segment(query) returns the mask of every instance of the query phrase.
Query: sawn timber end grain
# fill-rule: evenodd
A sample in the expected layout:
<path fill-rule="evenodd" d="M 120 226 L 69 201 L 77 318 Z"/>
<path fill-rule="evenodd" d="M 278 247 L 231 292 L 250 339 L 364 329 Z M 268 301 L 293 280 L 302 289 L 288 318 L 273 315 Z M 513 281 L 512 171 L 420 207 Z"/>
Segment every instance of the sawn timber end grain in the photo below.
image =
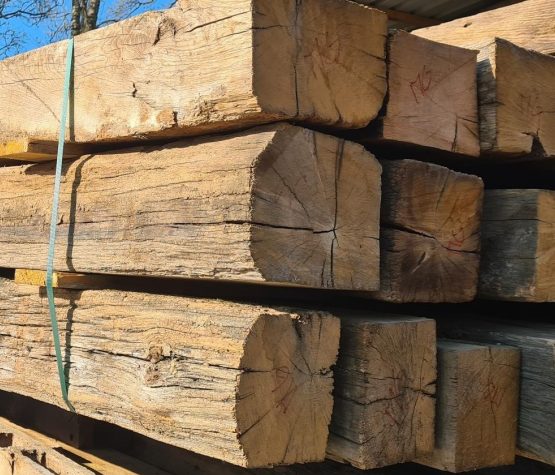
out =
<path fill-rule="evenodd" d="M 339 356 L 335 370 L 334 407 L 326 457 L 366 470 L 410 461 L 433 450 L 434 434 L 436 379 L 436 334 L 435 321 L 431 319 L 365 312 L 365 314 L 333 313 L 341 317 L 341 332 Z"/>
<path fill-rule="evenodd" d="M 474 157 L 480 155 L 476 68 L 477 51 L 469 50 L 428 40 L 403 31 L 397 31 L 389 37 L 387 58 L 388 78 L 388 94 L 382 111 L 378 119 L 367 128 L 351 132 L 356 140 L 381 149 L 404 146 L 419 147 Z"/>
<path fill-rule="evenodd" d="M 397 303 L 416 302 L 467 302 L 474 299 L 477 291 L 480 254 L 480 225 L 484 187 L 479 177 L 453 171 L 443 166 L 412 160 L 381 160 L 383 168 L 380 245 L 381 250 L 380 291 L 367 293 L 373 298 Z"/>

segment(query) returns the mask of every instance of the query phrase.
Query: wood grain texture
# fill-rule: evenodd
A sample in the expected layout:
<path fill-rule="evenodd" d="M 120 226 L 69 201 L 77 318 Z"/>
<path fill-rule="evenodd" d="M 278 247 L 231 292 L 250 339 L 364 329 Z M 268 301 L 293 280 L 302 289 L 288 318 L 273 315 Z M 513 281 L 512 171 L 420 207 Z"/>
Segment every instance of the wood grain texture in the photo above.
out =
<path fill-rule="evenodd" d="M 504 321 L 489 318 L 467 315 L 458 318 L 450 317 L 438 320 L 439 331 L 442 336 L 488 343 L 508 345 L 521 349 L 520 391 L 518 421 L 518 447 L 519 451 L 545 463 L 555 466 L 555 454 L 553 450 L 555 443 L 555 426 L 554 422 L 555 406 L 555 330 L 555 325 L 550 323 L 530 322 L 522 320 Z"/>
<path fill-rule="evenodd" d="M 330 367 L 336 360 L 339 341 L 339 320 L 324 312 L 286 310 L 219 301 L 115 291 L 76 291 L 56 289 L 56 302 L 66 371 L 69 379 L 69 397 L 79 414 L 110 422 L 167 443 L 242 466 L 253 467 L 323 460 L 332 408 L 332 375 Z M 45 295 L 36 287 L 16 284 L 8 280 L 0 280 L 0 312 L 2 319 L 0 346 L 0 388 L 65 408 L 60 394 Z"/>
<path fill-rule="evenodd" d="M 475 297 L 478 280 L 480 241 L 479 233 L 483 192 L 483 183 L 478 177 L 452 171 L 442 166 L 411 160 L 382 160 L 383 169 L 380 246 L 381 250 L 381 278 L 380 291 L 370 293 L 374 298 L 395 302 L 459 302 L 470 301 Z"/>
<path fill-rule="evenodd" d="M 438 345 L 438 369 L 435 450 L 430 454 L 419 457 L 417 462 L 441 470 L 457 473 L 484 468 L 514 464 L 516 448 L 520 354 L 517 348 L 494 345 L 489 346 L 472 344 L 451 340 L 439 340 Z"/>
<path fill-rule="evenodd" d="M 512 5 L 487 11 L 479 14 L 459 19 L 436 26 L 415 30 L 411 33 L 431 40 L 468 48 L 476 48 L 496 37 L 503 38 L 525 48 L 533 49 L 539 52 L 551 55 L 555 54 L 555 22 L 553 16 L 555 9 L 555 0 L 526 0 Z"/>
<path fill-rule="evenodd" d="M 396 143 L 420 146 L 472 156 L 478 156 L 480 152 L 479 138 L 476 69 L 477 52 L 431 41 L 400 30 L 392 35 L 389 40 L 387 60 L 388 70 L 388 94 L 383 115 L 379 118 L 378 125 L 359 133 L 361 139 L 370 143 Z"/>
<path fill-rule="evenodd" d="M 380 165 L 362 146 L 329 136 L 285 124 L 277 124 L 226 136 L 190 139 L 159 148 L 139 148 L 84 157 L 65 166 L 60 201 L 55 270 L 83 273 L 122 274 L 270 282 L 318 287 L 373 290 L 379 287 L 379 237 Z M 54 163 L 0 168 L 0 240 L 3 244 L 0 266 L 27 269 L 45 269 Z"/>
<path fill-rule="evenodd" d="M 335 371 L 334 407 L 327 452 L 327 457 L 365 470 L 410 461 L 423 454 L 433 451 L 434 439 L 436 360 L 435 320 L 389 315 L 375 315 L 362 318 L 342 318 L 342 325 L 339 356 Z"/>
<path fill-rule="evenodd" d="M 384 13 L 344 0 L 187 0 L 166 11 L 151 12 L 78 36 L 75 40 L 74 97 L 67 137 L 76 142 L 107 141 L 137 141 L 146 138 L 198 135 L 279 120 L 291 119 L 338 128 L 363 127 L 378 114 L 386 90 L 384 53 L 387 17 Z M 0 62 L 0 139 L 7 140 L 21 136 L 57 141 L 60 100 L 62 93 L 66 43 L 60 42 Z"/>
<path fill-rule="evenodd" d="M 502 155 L 511 156 L 530 154 L 536 147 L 541 150 L 539 154 L 546 157 L 555 157 L 555 80 L 555 57 L 539 53 L 519 47 L 505 40 L 498 38 L 482 47 L 478 59 L 478 82 L 480 117 L 480 139 L 482 153 L 488 155 Z"/>
<path fill-rule="evenodd" d="M 482 228 L 482 260 L 480 269 L 479 295 L 485 298 L 502 300 L 536 302 L 555 302 L 555 191 L 522 189 L 524 190 L 487 190 L 485 195 Z"/>

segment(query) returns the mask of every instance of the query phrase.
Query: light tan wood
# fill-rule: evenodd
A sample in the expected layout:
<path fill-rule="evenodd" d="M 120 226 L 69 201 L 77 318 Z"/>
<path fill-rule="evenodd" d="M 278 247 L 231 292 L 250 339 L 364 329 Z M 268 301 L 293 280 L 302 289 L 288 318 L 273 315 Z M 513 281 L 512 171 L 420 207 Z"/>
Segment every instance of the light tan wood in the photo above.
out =
<path fill-rule="evenodd" d="M 541 156 L 555 157 L 555 80 L 555 57 L 546 55 L 522 48 L 502 39 L 496 39 L 482 48 L 479 56 L 478 73 L 480 116 L 480 137 L 482 153 L 492 155 L 525 155 L 534 151 Z"/>
<path fill-rule="evenodd" d="M 21 427 L 4 418 L 0 418 L 0 433 L 11 436 L 11 440 L 5 447 L 20 447 L 40 462 L 53 473 L 61 475 L 94 475 L 167 475 L 169 473 L 111 449 L 90 449 L 86 451 L 78 449 L 55 439 L 28 428 Z M 4 473 L 0 469 L 0 474 Z M 21 475 L 26 475 L 24 471 Z"/>
<path fill-rule="evenodd" d="M 480 131 L 481 149 L 484 154 L 522 155 L 531 153 L 535 141 L 540 154 L 549 157 L 555 157 L 555 85 L 552 79 L 555 74 L 555 58 L 549 55 L 555 54 L 555 22 L 553 18 L 555 0 L 528 0 L 521 3 L 441 25 L 412 32 L 422 37 L 455 45 L 480 49 L 478 73 L 480 112 Z"/>
<path fill-rule="evenodd" d="M 508 6 L 492 10 L 438 25 L 413 31 L 414 34 L 436 41 L 468 48 L 476 48 L 495 37 L 503 38 L 525 48 L 532 49 L 545 54 L 555 54 L 555 22 L 552 15 L 555 10 L 555 0 L 527 0 Z"/>
<path fill-rule="evenodd" d="M 488 190 L 485 195 L 482 234 L 483 247 L 479 289 L 480 296 L 492 299 L 537 302 L 555 302 L 555 191 L 539 190 Z"/>
<path fill-rule="evenodd" d="M 387 61 L 388 67 L 388 94 L 384 112 L 375 125 L 360 133 L 356 133 L 362 140 L 374 144 L 404 144 L 415 145 L 472 156 L 478 156 L 480 152 L 479 138 L 476 69 L 477 52 L 439 43 L 424 39 L 403 31 L 399 31 L 390 36 Z"/>
<path fill-rule="evenodd" d="M 142 148 L 84 157 L 65 166 L 61 190 L 55 270 L 61 272 L 143 275 L 266 282 L 342 289 L 373 290 L 379 287 L 379 237 L 380 164 L 362 146 L 333 137 L 285 124 L 277 124 L 226 136 L 189 139 L 164 147 Z M 0 266 L 27 269 L 44 269 L 46 262 L 54 163 L 0 168 L 0 239 L 3 243 Z"/>
<path fill-rule="evenodd" d="M 97 472 L 92 471 L 69 458 L 57 450 L 54 446 L 42 443 L 46 438 L 39 435 L 33 438 L 29 436 L 30 431 L 18 427 L 4 418 L 0 418 L 0 432 L 6 442 L 1 444 L 0 453 L 0 475 L 92 475 Z M 127 474 L 115 471 L 113 475 L 132 475 L 128 472 Z"/>
<path fill-rule="evenodd" d="M 50 161 L 56 159 L 58 142 L 35 140 L 28 138 L 21 138 L 0 143 L 0 159 L 8 159 L 21 161 L 36 162 Z M 93 152 L 95 147 L 82 144 L 68 143 L 64 146 L 64 159 L 76 158 L 87 153 Z"/>
<path fill-rule="evenodd" d="M 7 449 L 0 449 L 0 475 L 52 475 L 53 473 L 62 475 L 92 475 L 93 472 L 81 470 L 77 466 L 75 471 L 67 471 L 62 472 L 49 470 L 34 459 L 46 455 L 42 453 L 31 452 L 17 448 L 9 448 Z"/>
<path fill-rule="evenodd" d="M 110 287 L 111 281 L 110 276 L 95 274 L 83 274 L 67 272 L 54 272 L 52 276 L 52 286 L 55 288 L 78 289 L 98 289 Z M 46 272 L 41 270 L 23 269 L 15 269 L 15 282 L 19 284 L 32 285 L 42 287 L 46 287 Z"/>
<path fill-rule="evenodd" d="M 417 461 L 425 465 L 455 473 L 479 469 L 513 464 L 515 459 L 519 389 L 520 354 L 518 348 L 479 345 L 441 339 L 438 343 L 438 382 L 436 433 L 436 447 L 431 455 L 420 457 Z"/>
<path fill-rule="evenodd" d="M 480 241 L 479 232 L 484 183 L 478 177 L 452 171 L 442 166 L 411 160 L 381 161 L 383 168 L 380 248 L 381 246 L 381 278 L 380 291 L 369 293 L 374 298 L 394 302 L 462 302 L 472 300 L 477 293 Z"/>
<path fill-rule="evenodd" d="M 55 160 L 57 156 L 58 142 L 51 140 L 43 140 L 27 137 L 22 137 L 11 140 L 0 142 L 0 160 L 31 162 L 38 163 Z M 112 150 L 112 151 L 130 146 L 127 142 L 109 143 L 100 142 L 88 143 L 78 143 L 65 141 L 63 159 L 74 159 L 86 154 L 98 153 Z M 7 164 L 11 164 L 8 162 L 1 162 Z"/>
<path fill-rule="evenodd" d="M 187 0 L 168 10 L 148 13 L 78 36 L 75 41 L 74 91 L 67 134 L 68 140 L 79 142 L 132 140 L 202 134 L 287 119 L 340 128 L 363 127 L 378 114 L 386 90 L 384 57 L 387 16 L 382 12 L 343 0 Z M 57 141 L 67 42 L 60 42 L 0 62 L 0 140 L 12 140 L 22 136 Z"/>
<path fill-rule="evenodd" d="M 342 318 L 342 325 L 339 358 L 335 370 L 335 400 L 327 452 L 327 457 L 365 470 L 410 461 L 416 457 L 432 451 L 434 444 L 434 437 L 436 361 L 436 346 L 435 321 L 429 319 L 389 315 L 384 314 L 361 318 Z"/>
<path fill-rule="evenodd" d="M 170 444 L 245 467 L 256 467 L 323 460 L 332 408 L 332 373 L 330 367 L 335 362 L 339 341 L 339 320 L 326 312 L 279 309 L 229 302 L 116 291 L 77 291 L 56 289 L 56 303 L 65 363 L 69 384 L 69 397 L 79 414 L 106 421 Z M 65 408 L 61 398 L 44 292 L 33 286 L 19 285 L 5 279 L 0 281 L 0 312 L 3 337 L 0 341 L 0 388 Z"/>

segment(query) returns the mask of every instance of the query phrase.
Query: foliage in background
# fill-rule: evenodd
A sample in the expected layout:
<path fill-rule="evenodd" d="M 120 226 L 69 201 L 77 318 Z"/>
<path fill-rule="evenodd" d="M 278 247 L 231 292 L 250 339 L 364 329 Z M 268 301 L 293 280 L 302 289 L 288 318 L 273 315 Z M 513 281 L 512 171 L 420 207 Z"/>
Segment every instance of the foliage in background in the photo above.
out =
<path fill-rule="evenodd" d="M 67 38 L 71 34 L 76 35 L 121 20 L 148 10 L 166 8 L 174 4 L 176 0 L 0 0 L 0 58 L 12 55 L 50 42 Z"/>

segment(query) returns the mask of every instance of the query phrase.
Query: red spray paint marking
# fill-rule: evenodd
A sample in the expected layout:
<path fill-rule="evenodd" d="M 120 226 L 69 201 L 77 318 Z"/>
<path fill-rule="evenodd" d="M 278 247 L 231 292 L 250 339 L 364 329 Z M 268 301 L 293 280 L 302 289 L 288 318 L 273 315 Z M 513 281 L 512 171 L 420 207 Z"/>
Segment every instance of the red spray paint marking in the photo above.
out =
<path fill-rule="evenodd" d="M 415 80 L 409 82 L 410 88 L 415 100 L 418 105 L 419 101 L 418 96 L 425 96 L 429 90 L 431 86 L 432 80 L 432 75 L 431 70 L 427 69 L 427 65 L 424 65 L 421 72 L 418 73 Z"/>

